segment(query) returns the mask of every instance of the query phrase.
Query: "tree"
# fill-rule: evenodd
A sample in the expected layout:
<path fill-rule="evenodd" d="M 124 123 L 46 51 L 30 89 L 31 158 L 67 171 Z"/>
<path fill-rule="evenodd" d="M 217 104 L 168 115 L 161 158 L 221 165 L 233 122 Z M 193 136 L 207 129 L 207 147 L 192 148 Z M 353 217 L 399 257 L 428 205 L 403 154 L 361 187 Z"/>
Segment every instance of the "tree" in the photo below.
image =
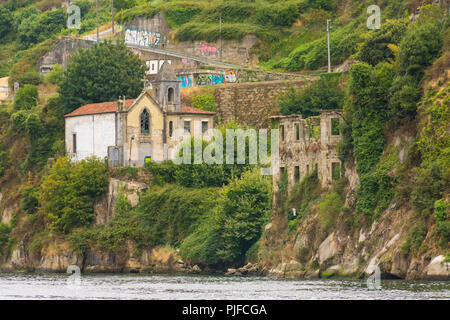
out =
<path fill-rule="evenodd" d="M 88 49 L 82 50 L 78 54 L 73 57 L 68 66 L 60 85 L 59 91 L 61 104 L 66 113 L 70 112 L 84 104 L 111 101 L 117 100 L 119 96 L 125 96 L 130 98 L 134 98 L 138 96 L 142 89 L 142 84 L 141 80 L 145 75 L 146 67 L 143 62 L 126 47 L 124 43 L 114 44 L 110 42 L 105 42 L 93 46 Z"/>
<path fill-rule="evenodd" d="M 54 10 L 42 14 L 36 15 L 33 10 L 30 15 L 23 19 L 18 28 L 19 41 L 22 47 L 23 48 L 27 48 L 32 44 L 39 43 L 47 39 L 51 36 L 61 31 L 65 27 L 67 19 L 67 14 L 62 9 Z"/>
<path fill-rule="evenodd" d="M 409 29 L 405 36 L 402 40 L 399 47 L 399 61 L 400 71 L 414 77 L 419 81 L 422 77 L 425 68 L 431 65 L 433 61 L 437 58 L 442 47 L 442 34 L 439 25 L 434 22 L 430 22 L 430 23 L 415 25 Z"/>
<path fill-rule="evenodd" d="M 14 108 L 17 110 L 30 110 L 34 108 L 37 104 L 38 100 L 38 89 L 35 85 L 25 84 L 21 89 L 20 87 L 15 98 L 14 103 Z"/>
<path fill-rule="evenodd" d="M 13 18 L 12 15 L 9 10 L 6 9 L 2 6 L 0 6 L 0 42 L 12 29 Z"/>

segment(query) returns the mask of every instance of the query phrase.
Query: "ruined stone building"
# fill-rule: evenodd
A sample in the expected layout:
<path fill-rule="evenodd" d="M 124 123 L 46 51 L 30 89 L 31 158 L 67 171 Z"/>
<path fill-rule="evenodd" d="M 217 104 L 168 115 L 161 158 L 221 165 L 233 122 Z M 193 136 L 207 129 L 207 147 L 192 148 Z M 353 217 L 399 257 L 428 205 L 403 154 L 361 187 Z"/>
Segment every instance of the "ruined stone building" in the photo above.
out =
<path fill-rule="evenodd" d="M 153 91 L 143 91 L 141 95 L 135 99 L 90 104 L 82 106 L 65 116 L 65 136 L 66 150 L 69 157 L 75 161 L 81 160 L 92 156 L 96 156 L 102 159 L 106 157 L 112 165 L 121 165 L 142 166 L 148 157 L 153 161 L 171 160 L 175 157 L 176 148 L 186 135 L 199 136 L 209 135 L 208 130 L 213 128 L 213 120 L 215 113 L 194 108 L 181 106 L 180 97 L 180 84 L 170 64 L 164 63 L 160 72 L 153 83 Z"/>
<path fill-rule="evenodd" d="M 339 179 L 341 175 L 341 163 L 337 153 L 337 145 L 341 138 L 340 124 L 342 117 L 342 110 L 322 110 L 319 117 L 313 117 L 305 119 L 300 115 L 278 116 L 272 116 L 272 126 L 275 127 L 279 126 L 279 162 L 274 174 L 273 178 L 275 190 L 277 190 L 277 182 L 287 175 L 289 190 L 306 175 L 316 169 L 322 187 L 329 187 L 333 181 Z"/>

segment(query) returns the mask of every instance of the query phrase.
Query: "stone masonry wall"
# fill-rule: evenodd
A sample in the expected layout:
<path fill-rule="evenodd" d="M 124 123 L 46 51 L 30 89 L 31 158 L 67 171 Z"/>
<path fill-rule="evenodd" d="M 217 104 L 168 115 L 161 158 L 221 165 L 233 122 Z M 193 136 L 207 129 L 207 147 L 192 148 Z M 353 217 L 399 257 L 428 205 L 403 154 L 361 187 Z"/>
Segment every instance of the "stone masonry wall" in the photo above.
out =
<path fill-rule="evenodd" d="M 249 83 L 223 85 L 215 87 L 215 99 L 217 107 L 216 111 L 218 119 L 227 122 L 234 120 L 241 124 L 252 126 L 258 128 L 269 128 L 270 124 L 269 116 L 279 113 L 279 105 L 277 101 L 278 96 L 285 93 L 291 88 L 301 88 L 313 79 L 300 79 L 289 81 L 273 81 Z"/>

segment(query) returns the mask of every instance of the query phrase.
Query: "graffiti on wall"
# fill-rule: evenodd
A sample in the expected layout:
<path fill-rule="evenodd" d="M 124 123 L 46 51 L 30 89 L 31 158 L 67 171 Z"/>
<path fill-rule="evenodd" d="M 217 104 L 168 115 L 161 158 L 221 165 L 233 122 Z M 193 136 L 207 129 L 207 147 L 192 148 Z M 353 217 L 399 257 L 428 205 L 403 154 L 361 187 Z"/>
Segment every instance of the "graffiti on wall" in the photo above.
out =
<path fill-rule="evenodd" d="M 224 75 L 222 74 L 196 74 L 195 76 L 196 80 L 196 84 L 200 86 L 205 85 L 210 85 L 223 84 L 224 82 Z"/>
<path fill-rule="evenodd" d="M 125 43 L 128 44 L 149 47 L 157 48 L 161 41 L 161 33 L 152 31 L 129 29 L 127 26 L 125 36 Z"/>
<path fill-rule="evenodd" d="M 180 87 L 192 87 L 193 85 L 193 80 L 192 82 L 191 76 L 187 75 L 183 76 L 178 76 L 178 80 L 180 81 Z"/>
<path fill-rule="evenodd" d="M 208 44 L 204 43 L 202 43 L 200 47 L 200 51 L 202 55 L 209 56 L 218 56 L 218 51 L 217 47 L 213 46 L 209 46 Z"/>
<path fill-rule="evenodd" d="M 195 73 L 192 75 L 179 75 L 178 78 L 181 87 L 203 86 L 206 85 L 213 85 L 229 83 L 233 83 L 237 82 L 237 74 L 235 71 L 231 71 L 227 70 L 222 74 L 209 74 Z"/>
<path fill-rule="evenodd" d="M 225 82 L 228 83 L 235 83 L 237 80 L 237 76 L 235 71 L 226 70 L 225 73 Z"/>

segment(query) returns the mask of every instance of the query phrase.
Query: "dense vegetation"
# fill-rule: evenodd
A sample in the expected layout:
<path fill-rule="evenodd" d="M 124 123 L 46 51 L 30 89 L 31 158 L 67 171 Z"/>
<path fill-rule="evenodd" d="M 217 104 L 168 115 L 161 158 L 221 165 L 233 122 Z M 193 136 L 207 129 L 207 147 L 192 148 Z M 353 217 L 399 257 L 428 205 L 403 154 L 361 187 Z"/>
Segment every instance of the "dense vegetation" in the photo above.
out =
<path fill-rule="evenodd" d="M 161 11 L 175 30 L 175 39 L 216 41 L 220 35 L 218 21 L 221 13 L 224 39 L 240 39 L 247 34 L 256 34 L 262 42 L 254 50 L 264 68 L 294 71 L 309 70 L 320 71 L 327 63 L 324 27 L 326 19 L 333 19 L 334 28 L 331 34 L 332 64 L 336 65 L 348 60 L 358 60 L 345 72 L 323 76 L 302 90 L 292 90 L 279 99 L 282 113 L 316 117 L 320 109 L 345 109 L 341 128 L 343 139 L 339 147 L 340 156 L 347 168 L 356 170 L 359 180 L 355 201 L 346 201 L 346 178 L 336 179 L 331 190 L 321 190 L 316 170 L 302 179 L 288 195 L 286 179 L 278 183 L 282 194 L 274 208 L 286 218 L 289 233 L 294 235 L 300 222 L 316 214 L 323 234 L 329 234 L 339 227 L 351 232 L 380 219 L 385 209 L 403 206 L 415 212 L 405 228 L 406 236 L 402 248 L 403 254 L 417 255 L 429 249 L 435 252 L 448 251 L 450 236 L 450 210 L 448 194 L 450 180 L 449 87 L 445 73 L 450 65 L 449 18 L 436 6 L 425 6 L 414 23 L 405 9 L 415 8 L 417 1 L 379 1 L 383 11 L 382 30 L 368 30 L 365 26 L 367 1 L 354 2 L 329 0 L 167 1 L 116 1 L 117 20 L 129 20 L 138 15 L 152 16 Z M 23 239 L 34 253 L 48 246 L 53 237 L 67 241 L 74 250 L 85 253 L 95 248 L 120 253 L 127 250 L 127 240 L 133 241 L 139 254 L 140 250 L 166 245 L 177 248 L 185 261 L 222 269 L 229 266 L 239 266 L 256 255 L 263 230 L 272 210 L 272 181 L 259 174 L 258 166 L 150 163 L 143 169 L 152 176 L 150 189 L 140 196 L 139 205 L 132 207 L 124 193 L 117 198 L 114 218 L 105 225 L 93 226 L 94 202 L 105 192 L 110 174 L 103 160 L 93 159 L 74 164 L 64 157 L 63 115 L 86 103 L 115 100 L 119 96 L 136 97 L 141 90 L 144 65 L 123 45 L 101 44 L 84 51 L 72 59 L 66 71 L 58 65 L 44 78 L 35 69 L 36 61 L 55 44 L 57 36 L 69 33 L 65 28 L 66 13 L 62 9 L 50 10 L 52 1 L 9 1 L 0 6 L 0 76 L 10 75 L 10 83 L 21 83 L 14 102 L 8 101 L 0 106 L 0 187 L 8 192 L 7 201 L 18 204 L 9 224 L 0 223 L 0 254 L 7 257 L 18 241 Z M 80 0 L 76 2 L 82 9 L 82 33 L 94 29 L 95 23 L 92 4 L 86 0 Z M 215 110 L 215 101 L 211 90 L 192 98 L 193 105 L 204 110 Z M 415 141 L 394 143 L 390 141 L 398 129 L 414 130 Z M 109 1 L 101 1 L 100 21 L 107 22 L 110 14 Z M 118 172 L 137 180 L 137 168 L 119 168 Z M 202 141 L 201 152 L 215 143 Z M 227 128 L 239 128 L 234 123 Z M 297 208 L 295 217 L 291 208 Z"/>

